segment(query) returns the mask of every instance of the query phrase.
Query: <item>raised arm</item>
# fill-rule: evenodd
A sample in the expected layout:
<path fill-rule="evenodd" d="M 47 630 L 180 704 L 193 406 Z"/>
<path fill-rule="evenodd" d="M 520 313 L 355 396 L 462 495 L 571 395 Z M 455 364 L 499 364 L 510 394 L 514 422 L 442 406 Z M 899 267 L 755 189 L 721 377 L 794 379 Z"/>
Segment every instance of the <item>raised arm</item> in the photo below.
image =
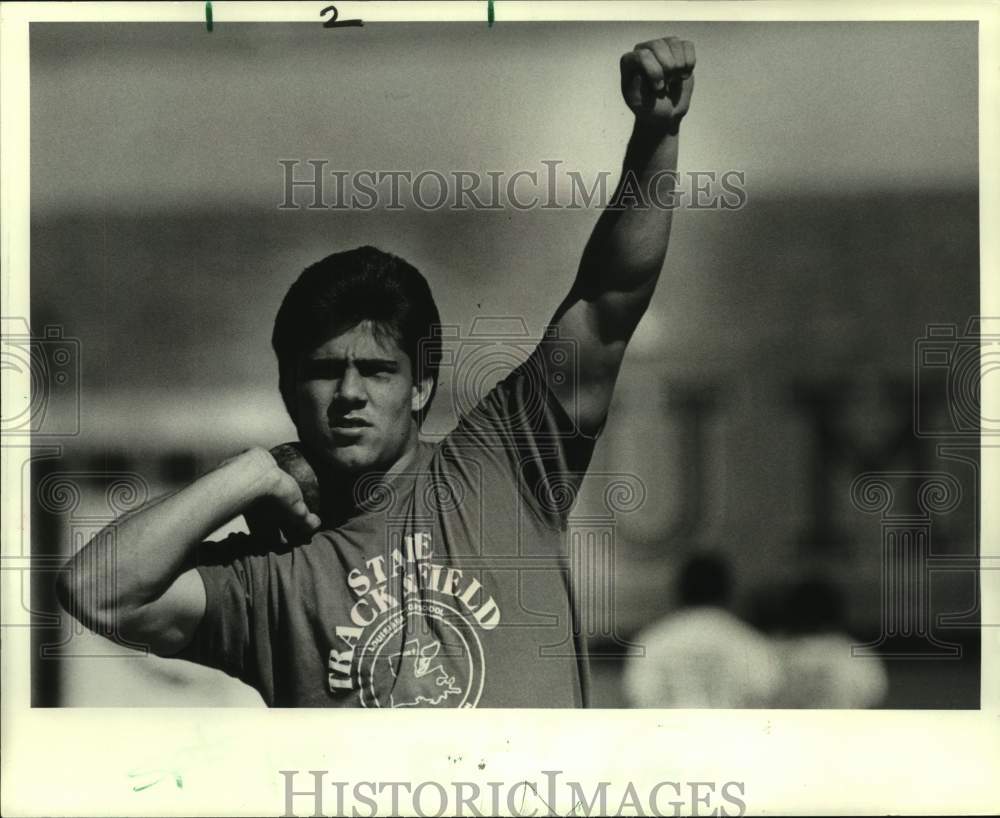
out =
<path fill-rule="evenodd" d="M 576 406 L 575 420 L 583 433 L 594 434 L 603 424 L 627 344 L 648 305 L 665 260 L 673 211 L 659 205 L 670 201 L 674 186 L 680 123 L 688 108 L 694 84 L 695 53 L 692 43 L 669 37 L 640 44 L 621 58 L 621 88 L 626 102 L 636 118 L 625 156 L 621 180 L 607 209 L 602 213 L 585 248 L 575 282 L 550 323 L 558 329 L 559 339 L 571 339 L 577 354 L 561 366 L 546 362 L 547 372 L 575 366 L 576 372 L 565 372 L 548 380 L 564 407 Z"/>

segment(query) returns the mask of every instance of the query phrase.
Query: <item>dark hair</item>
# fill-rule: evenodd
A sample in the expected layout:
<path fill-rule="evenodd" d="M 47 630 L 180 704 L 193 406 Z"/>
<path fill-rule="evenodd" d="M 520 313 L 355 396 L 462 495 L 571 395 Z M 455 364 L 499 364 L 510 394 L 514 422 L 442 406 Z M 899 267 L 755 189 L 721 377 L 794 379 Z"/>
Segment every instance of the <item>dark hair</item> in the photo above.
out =
<path fill-rule="evenodd" d="M 713 554 L 701 554 L 691 557 L 681 571 L 678 590 L 681 603 L 685 605 L 716 605 L 723 606 L 728 603 L 731 589 L 730 573 L 726 562 L 720 557 Z"/>
<path fill-rule="evenodd" d="M 415 380 L 431 376 L 433 383 L 430 397 L 417 419 L 421 422 L 436 392 L 441 343 L 439 329 L 440 317 L 427 281 L 419 271 L 403 259 L 370 246 L 332 254 L 305 269 L 289 289 L 277 313 L 271 341 L 279 364 L 279 388 L 287 410 L 294 420 L 294 386 L 298 356 L 315 348 L 336 335 L 349 330 L 363 321 L 371 321 L 375 332 L 394 339 L 410 360 Z"/>

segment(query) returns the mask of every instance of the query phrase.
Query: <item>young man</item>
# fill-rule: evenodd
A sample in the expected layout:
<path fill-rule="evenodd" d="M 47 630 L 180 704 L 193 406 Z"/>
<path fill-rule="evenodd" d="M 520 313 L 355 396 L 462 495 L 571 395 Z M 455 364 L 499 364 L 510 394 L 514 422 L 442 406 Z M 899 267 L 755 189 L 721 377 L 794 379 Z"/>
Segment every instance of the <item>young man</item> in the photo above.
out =
<path fill-rule="evenodd" d="M 273 340 L 279 362 L 280 389 L 301 441 L 281 468 L 272 454 L 256 448 L 234 457 L 189 486 L 116 523 L 113 536 L 98 536 L 70 560 L 58 589 L 63 606 L 90 627 L 107 629 L 162 656 L 177 656 L 219 668 L 255 687 L 270 706 L 481 706 L 566 707 L 586 704 L 587 671 L 562 536 L 573 490 L 581 480 L 605 417 L 627 342 L 649 303 L 666 254 L 671 211 L 647 204 L 652 186 L 662 203 L 672 187 L 680 126 L 692 94 L 695 57 L 691 43 L 667 37 L 641 44 L 621 58 L 622 92 L 636 119 L 624 162 L 621 202 L 603 212 L 585 250 L 575 282 L 534 353 L 479 403 L 439 445 L 422 444 L 417 434 L 436 387 L 438 314 L 423 276 L 404 261 L 369 247 L 331 256 L 306 270 L 289 291 L 276 319 Z M 219 526 L 243 513 L 252 521 L 269 505 L 286 537 L 264 523 L 220 543 L 202 542 Z"/>

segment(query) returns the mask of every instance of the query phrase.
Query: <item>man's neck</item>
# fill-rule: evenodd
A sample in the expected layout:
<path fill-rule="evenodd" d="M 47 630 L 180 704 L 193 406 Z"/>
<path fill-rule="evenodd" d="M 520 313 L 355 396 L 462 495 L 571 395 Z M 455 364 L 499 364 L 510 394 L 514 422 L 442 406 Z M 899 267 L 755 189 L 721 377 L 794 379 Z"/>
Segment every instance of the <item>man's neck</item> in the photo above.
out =
<path fill-rule="evenodd" d="M 415 464 L 421 446 L 419 437 L 415 435 L 409 443 L 403 453 L 388 467 L 371 469 L 357 473 L 345 473 L 331 472 L 321 476 L 319 485 L 332 487 L 322 494 L 323 511 L 321 516 L 325 523 L 336 525 L 364 511 L 367 504 L 378 503 L 380 496 L 385 490 L 385 484 L 393 479 L 396 475 L 404 473 Z"/>

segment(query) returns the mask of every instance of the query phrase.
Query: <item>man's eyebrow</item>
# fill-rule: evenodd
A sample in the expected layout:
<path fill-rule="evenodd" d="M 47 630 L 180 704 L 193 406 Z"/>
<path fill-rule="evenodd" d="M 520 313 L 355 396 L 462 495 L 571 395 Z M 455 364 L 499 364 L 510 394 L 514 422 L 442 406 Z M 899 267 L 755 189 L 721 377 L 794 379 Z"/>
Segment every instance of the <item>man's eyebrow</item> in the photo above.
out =
<path fill-rule="evenodd" d="M 372 366 L 382 366 L 394 368 L 398 368 L 398 362 L 392 358 L 385 358 L 366 357 L 362 358 L 355 358 L 355 363 Z"/>
<path fill-rule="evenodd" d="M 382 366 L 398 368 L 398 362 L 393 358 L 363 357 L 357 357 L 353 359 L 356 364 L 372 366 Z M 320 355 L 311 355 L 305 359 L 310 362 L 347 362 L 347 358 L 343 356 L 339 356 L 319 354 Z"/>

